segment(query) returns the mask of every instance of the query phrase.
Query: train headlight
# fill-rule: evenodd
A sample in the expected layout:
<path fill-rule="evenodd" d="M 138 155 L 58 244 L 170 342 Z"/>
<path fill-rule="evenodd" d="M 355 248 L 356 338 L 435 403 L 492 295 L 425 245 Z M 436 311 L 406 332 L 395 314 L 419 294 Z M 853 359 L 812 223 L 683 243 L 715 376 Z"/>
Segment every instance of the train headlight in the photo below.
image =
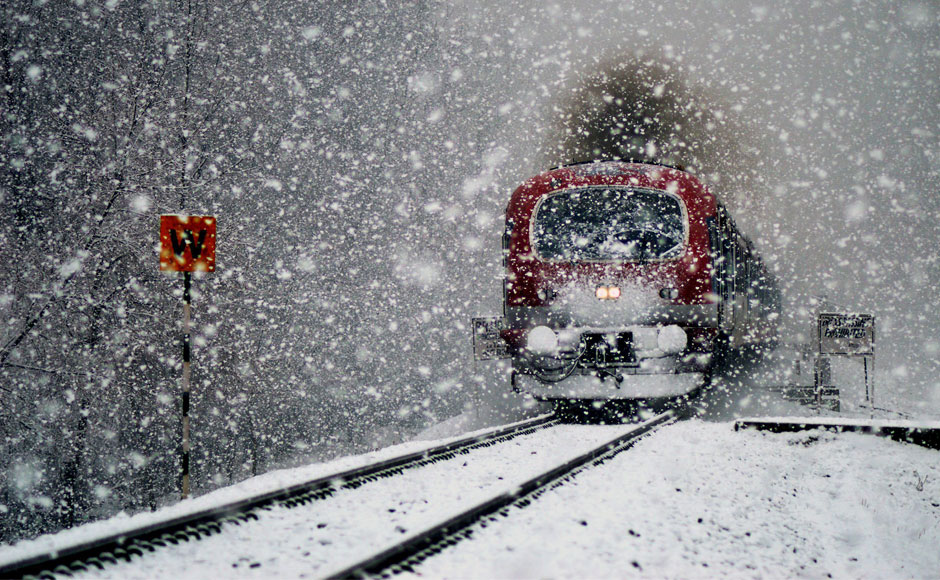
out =
<path fill-rule="evenodd" d="M 621 289 L 617 286 L 600 286 L 596 288 L 595 294 L 598 299 L 605 300 L 615 300 L 620 298 L 621 294 Z"/>
<path fill-rule="evenodd" d="M 526 340 L 526 348 L 534 354 L 541 355 L 548 355 L 557 353 L 558 341 L 558 337 L 554 331 L 546 326 L 536 326 L 529 331 Z"/>
<path fill-rule="evenodd" d="M 667 300 L 673 300 L 678 298 L 678 289 L 670 287 L 665 287 L 667 288 L 662 288 L 659 292 L 660 297 Z"/>
<path fill-rule="evenodd" d="M 659 329 L 657 340 L 658 346 L 661 351 L 668 355 L 673 355 L 679 353 L 686 349 L 688 338 L 686 333 L 681 327 L 674 325 L 669 325 Z"/>

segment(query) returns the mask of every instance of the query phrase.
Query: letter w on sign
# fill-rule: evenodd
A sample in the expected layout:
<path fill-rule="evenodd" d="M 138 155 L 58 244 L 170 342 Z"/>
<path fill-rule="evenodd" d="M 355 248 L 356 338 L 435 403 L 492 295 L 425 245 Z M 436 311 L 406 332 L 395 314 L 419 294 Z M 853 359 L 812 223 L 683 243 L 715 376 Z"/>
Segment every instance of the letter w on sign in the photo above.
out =
<path fill-rule="evenodd" d="M 216 219 L 212 216 L 161 215 L 160 230 L 161 247 L 160 258 L 160 270 L 165 271 L 181 271 L 185 272 L 200 271 L 213 272 L 215 268 Z"/>

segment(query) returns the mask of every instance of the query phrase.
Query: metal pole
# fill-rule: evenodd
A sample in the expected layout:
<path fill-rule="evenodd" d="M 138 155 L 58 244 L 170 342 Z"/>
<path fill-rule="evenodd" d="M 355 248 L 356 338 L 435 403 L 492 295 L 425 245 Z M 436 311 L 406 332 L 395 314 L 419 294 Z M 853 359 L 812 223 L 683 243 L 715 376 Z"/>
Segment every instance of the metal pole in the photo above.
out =
<path fill-rule="evenodd" d="M 874 361 L 875 353 L 876 336 L 875 333 L 875 317 L 873 316 L 871 320 L 872 327 L 871 350 L 871 386 L 872 408 L 875 404 L 875 359 Z"/>
<path fill-rule="evenodd" d="M 191 310 L 191 272 L 185 271 L 183 277 L 184 283 L 183 304 L 183 354 L 182 403 L 182 490 L 181 495 L 182 499 L 187 499 L 190 494 L 190 423 L 189 418 L 190 396 L 191 362 L 190 332 Z"/>
<path fill-rule="evenodd" d="M 864 380 L 866 391 L 866 400 L 870 406 L 874 404 L 871 399 L 871 395 L 869 385 L 868 360 L 868 356 L 863 356 Z"/>

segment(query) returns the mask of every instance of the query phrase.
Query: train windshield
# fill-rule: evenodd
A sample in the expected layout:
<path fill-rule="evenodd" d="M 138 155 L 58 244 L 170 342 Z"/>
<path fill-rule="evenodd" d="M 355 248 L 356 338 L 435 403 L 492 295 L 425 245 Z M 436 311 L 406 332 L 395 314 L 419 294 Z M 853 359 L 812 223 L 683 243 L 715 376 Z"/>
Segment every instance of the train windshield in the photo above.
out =
<path fill-rule="evenodd" d="M 532 236 L 536 251 L 543 259 L 569 261 L 649 261 L 676 258 L 683 253 L 685 238 L 685 221 L 680 199 L 664 191 L 624 187 L 588 187 L 568 190 L 548 196 L 540 203 L 532 224 Z"/>

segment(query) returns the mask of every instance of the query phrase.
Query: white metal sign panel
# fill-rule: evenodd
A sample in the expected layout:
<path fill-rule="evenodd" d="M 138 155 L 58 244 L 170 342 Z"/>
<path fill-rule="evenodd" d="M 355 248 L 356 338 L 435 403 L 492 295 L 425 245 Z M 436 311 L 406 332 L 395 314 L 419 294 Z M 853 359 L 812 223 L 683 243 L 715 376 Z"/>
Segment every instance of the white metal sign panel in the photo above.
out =
<path fill-rule="evenodd" d="M 855 314 L 822 313 L 818 314 L 819 354 L 861 356 L 874 356 L 874 343 L 875 337 L 874 316 L 867 314 Z"/>
<path fill-rule="evenodd" d="M 508 358 L 507 345 L 500 335 L 500 331 L 506 326 L 504 317 L 482 317 L 480 318 L 472 318 L 472 335 L 474 355 L 474 360 L 488 360 Z"/>

